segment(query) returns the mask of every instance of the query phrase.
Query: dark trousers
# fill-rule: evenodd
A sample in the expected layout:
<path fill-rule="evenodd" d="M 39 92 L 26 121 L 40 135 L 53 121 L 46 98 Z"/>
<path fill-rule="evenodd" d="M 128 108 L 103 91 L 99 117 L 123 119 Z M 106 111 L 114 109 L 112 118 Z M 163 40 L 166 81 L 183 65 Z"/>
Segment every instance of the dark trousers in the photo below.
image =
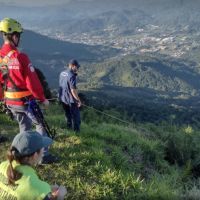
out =
<path fill-rule="evenodd" d="M 78 107 L 77 104 L 73 103 L 70 105 L 66 104 L 62 102 L 62 105 L 65 112 L 65 116 L 67 124 L 67 128 L 69 129 L 73 129 L 75 132 L 79 132 L 80 130 L 81 119 L 80 118 L 80 112 Z"/>

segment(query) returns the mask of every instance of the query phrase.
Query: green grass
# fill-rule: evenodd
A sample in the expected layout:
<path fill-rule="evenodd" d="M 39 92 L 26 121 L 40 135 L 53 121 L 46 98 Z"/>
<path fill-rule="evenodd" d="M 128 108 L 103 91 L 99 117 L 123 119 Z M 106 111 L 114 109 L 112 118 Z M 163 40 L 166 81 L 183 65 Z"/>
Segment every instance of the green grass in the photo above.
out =
<path fill-rule="evenodd" d="M 198 155 L 199 151 L 198 143 L 200 138 L 198 130 L 194 130 L 190 127 L 180 127 L 165 125 L 156 126 L 152 124 L 136 124 L 132 127 L 128 127 L 115 123 L 105 123 L 106 120 L 93 113 L 91 119 L 89 113 L 83 110 L 83 122 L 81 126 L 81 133 L 77 135 L 65 129 L 65 122 L 63 113 L 58 105 L 53 105 L 46 113 L 49 124 L 57 130 L 57 135 L 54 143 L 50 151 L 60 157 L 61 161 L 57 164 L 38 166 L 37 170 L 41 178 L 51 184 L 61 184 L 66 186 L 68 191 L 67 199 L 126 199 L 130 200 L 135 199 L 170 199 L 200 199 L 200 182 L 198 178 L 194 179 L 194 168 L 197 171 L 200 159 Z M 6 152 L 12 138 L 18 131 L 18 127 L 16 123 L 8 120 L 8 118 L 1 114 L 0 132 L 9 136 L 10 141 L 0 145 L 0 161 L 4 161 Z"/>

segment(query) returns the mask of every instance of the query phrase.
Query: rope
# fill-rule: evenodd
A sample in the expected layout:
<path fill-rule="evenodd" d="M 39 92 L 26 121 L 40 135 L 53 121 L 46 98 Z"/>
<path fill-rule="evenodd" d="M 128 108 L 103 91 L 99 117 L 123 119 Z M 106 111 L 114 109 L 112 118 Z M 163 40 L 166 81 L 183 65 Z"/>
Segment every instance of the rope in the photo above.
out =
<path fill-rule="evenodd" d="M 46 100 L 50 101 L 59 100 L 57 99 L 59 98 L 53 98 L 49 99 Z"/>
<path fill-rule="evenodd" d="M 111 118 L 115 119 L 119 121 L 127 124 L 131 126 L 132 124 L 129 122 L 123 120 L 114 116 L 101 111 L 92 107 L 88 106 L 84 104 L 81 104 L 87 108 L 95 110 L 97 112 L 107 116 Z"/>
<path fill-rule="evenodd" d="M 133 125 L 129 122 L 121 119 L 114 116 L 101 111 L 95 108 L 94 108 L 82 103 L 82 107 L 83 106 L 89 109 L 92 109 L 97 112 L 109 117 L 119 121 L 126 124 L 130 126 L 131 126 Z M 50 99 L 46 99 L 49 101 L 59 100 L 56 98 L 52 98 Z"/>

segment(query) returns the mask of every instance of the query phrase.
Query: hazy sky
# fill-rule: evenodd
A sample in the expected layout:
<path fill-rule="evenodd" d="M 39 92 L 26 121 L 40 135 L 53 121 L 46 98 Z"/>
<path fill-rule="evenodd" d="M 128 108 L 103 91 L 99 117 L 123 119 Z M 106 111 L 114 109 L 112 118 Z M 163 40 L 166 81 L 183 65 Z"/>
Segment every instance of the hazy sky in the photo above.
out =
<path fill-rule="evenodd" d="M 51 5 L 55 5 L 66 4 L 70 2 L 88 2 L 93 1 L 91 2 L 98 1 L 100 0 L 0 0 L 1 2 L 2 3 L 10 5 L 20 5 L 20 4 L 25 6 L 29 6 L 31 5 L 36 6 Z M 110 0 L 106 0 L 108 1 Z"/>
<path fill-rule="evenodd" d="M 82 4 L 85 2 L 97 3 L 99 4 L 101 3 L 105 5 L 108 4 L 117 4 L 134 5 L 152 5 L 163 4 L 165 5 L 173 3 L 185 4 L 186 3 L 194 3 L 200 1 L 198 0 L 0 0 L 0 2 L 7 5 L 24 6 L 39 6 L 58 5 L 67 4 L 69 3 L 74 4 L 78 3 Z"/>

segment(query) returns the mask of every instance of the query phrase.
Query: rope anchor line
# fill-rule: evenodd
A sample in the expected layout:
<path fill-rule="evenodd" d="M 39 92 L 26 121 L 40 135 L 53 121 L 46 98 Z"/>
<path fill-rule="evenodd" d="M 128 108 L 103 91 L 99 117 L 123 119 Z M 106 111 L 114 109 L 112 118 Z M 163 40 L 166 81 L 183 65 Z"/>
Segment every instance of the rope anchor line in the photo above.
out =
<path fill-rule="evenodd" d="M 130 126 L 131 126 L 133 125 L 129 122 L 121 119 L 114 116 L 101 111 L 95 108 L 82 103 L 82 107 L 83 106 L 89 109 L 92 109 L 97 112 L 107 116 L 114 119 L 126 124 Z M 59 100 L 56 98 L 50 98 L 52 99 L 47 99 L 50 101 Z"/>
<path fill-rule="evenodd" d="M 81 104 L 87 108 L 95 110 L 95 111 L 107 116 L 114 119 L 127 124 L 130 125 L 131 125 L 131 123 L 123 120 L 114 116 L 101 111 L 95 108 L 88 106 L 84 104 Z"/>

